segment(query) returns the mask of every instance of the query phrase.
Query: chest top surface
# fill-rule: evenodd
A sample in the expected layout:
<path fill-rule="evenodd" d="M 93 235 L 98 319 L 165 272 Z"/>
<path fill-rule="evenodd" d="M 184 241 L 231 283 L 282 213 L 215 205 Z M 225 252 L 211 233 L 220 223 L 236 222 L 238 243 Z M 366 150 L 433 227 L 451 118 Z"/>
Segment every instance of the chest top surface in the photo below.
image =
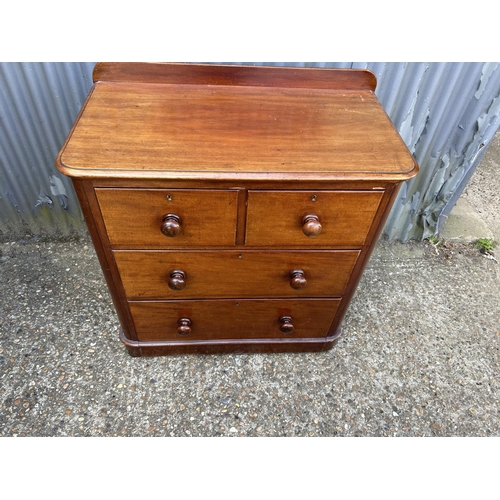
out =
<path fill-rule="evenodd" d="M 93 76 L 97 80 L 56 162 L 59 169 L 69 176 L 87 178 L 111 177 L 162 178 L 247 178 L 264 179 L 285 177 L 294 179 L 309 178 L 347 179 L 370 178 L 401 180 L 414 176 L 417 167 L 414 160 L 374 94 L 374 77 L 369 72 L 352 70 L 316 70 L 301 68 L 286 73 L 286 68 L 231 67 L 187 65 L 154 65 L 142 67 L 141 75 L 147 74 L 144 68 L 154 73 L 152 77 L 134 78 L 132 73 L 114 75 L 107 67 L 98 67 Z M 217 78 L 217 70 L 227 77 Z"/>

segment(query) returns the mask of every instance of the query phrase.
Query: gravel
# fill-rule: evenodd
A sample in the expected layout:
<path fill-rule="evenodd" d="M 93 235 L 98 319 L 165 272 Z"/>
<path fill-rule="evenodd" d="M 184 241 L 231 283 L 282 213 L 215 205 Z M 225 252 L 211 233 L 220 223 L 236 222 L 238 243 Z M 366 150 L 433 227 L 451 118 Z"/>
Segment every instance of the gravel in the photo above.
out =
<path fill-rule="evenodd" d="M 202 355 L 132 358 L 118 339 L 118 322 L 92 244 L 87 240 L 59 242 L 29 239 L 0 244 L 0 436 L 500 436 L 499 309 L 498 305 L 499 265 L 469 245 L 417 243 L 402 244 L 380 241 L 374 253 L 344 321 L 344 335 L 329 352 L 296 354 Z"/>

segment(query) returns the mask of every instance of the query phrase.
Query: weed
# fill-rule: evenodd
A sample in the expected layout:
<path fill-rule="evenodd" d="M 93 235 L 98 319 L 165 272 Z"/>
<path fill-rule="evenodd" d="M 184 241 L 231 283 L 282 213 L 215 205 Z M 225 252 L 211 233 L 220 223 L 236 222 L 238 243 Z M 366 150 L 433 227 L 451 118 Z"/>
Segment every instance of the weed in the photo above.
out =
<path fill-rule="evenodd" d="M 480 238 L 474 243 L 474 248 L 479 248 L 480 252 L 483 253 L 488 252 L 486 253 L 491 253 L 493 250 L 498 244 L 497 242 L 492 239 L 488 238 Z"/>
<path fill-rule="evenodd" d="M 428 240 L 431 244 L 435 246 L 439 246 L 442 245 L 444 240 L 438 236 L 437 235 L 433 235 L 428 238 Z"/>

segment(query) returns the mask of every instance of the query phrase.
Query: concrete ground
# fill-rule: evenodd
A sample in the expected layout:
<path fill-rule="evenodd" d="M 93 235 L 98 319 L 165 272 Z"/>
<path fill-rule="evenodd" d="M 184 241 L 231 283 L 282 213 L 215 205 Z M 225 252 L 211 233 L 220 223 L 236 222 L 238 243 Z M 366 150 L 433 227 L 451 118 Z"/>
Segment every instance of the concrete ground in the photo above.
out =
<path fill-rule="evenodd" d="M 311 354 L 293 354 L 194 356 L 131 358 L 118 339 L 118 322 L 91 241 L 46 242 L 30 239 L 0 244 L 0 436 L 500 436 L 500 307 L 498 301 L 500 265 L 481 253 L 459 235 L 452 235 L 439 247 L 427 242 L 406 244 L 379 242 L 344 321 L 344 335 L 331 352 Z M 500 235 L 498 223 L 498 160 L 500 154 L 498 138 L 487 154 L 463 197 L 498 240 Z"/>
<path fill-rule="evenodd" d="M 474 241 L 479 238 L 493 238 L 500 243 L 500 208 L 498 195 L 500 187 L 500 130 L 492 141 L 480 164 L 470 180 L 463 194 L 450 214 L 441 234 L 447 241 L 468 242 Z"/>

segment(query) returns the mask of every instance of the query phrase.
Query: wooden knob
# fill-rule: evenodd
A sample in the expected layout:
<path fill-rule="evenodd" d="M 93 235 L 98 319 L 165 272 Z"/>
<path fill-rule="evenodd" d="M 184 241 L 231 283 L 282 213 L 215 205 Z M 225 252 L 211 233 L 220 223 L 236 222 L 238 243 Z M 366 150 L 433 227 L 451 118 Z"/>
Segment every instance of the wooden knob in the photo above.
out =
<path fill-rule="evenodd" d="M 290 274 L 290 286 L 294 289 L 298 290 L 306 287 L 307 283 L 307 281 L 304 275 L 304 271 L 300 269 L 296 269 L 298 270 L 293 270 Z"/>
<path fill-rule="evenodd" d="M 320 234 L 322 229 L 322 226 L 317 215 L 311 214 L 307 214 L 309 215 L 304 216 L 302 222 L 303 226 L 302 228 L 305 235 L 309 237 L 316 236 Z"/>
<path fill-rule="evenodd" d="M 191 333 L 191 320 L 187 318 L 182 318 L 178 320 L 178 326 L 177 331 L 179 335 L 187 335 Z"/>
<path fill-rule="evenodd" d="M 290 334 L 294 331 L 294 327 L 292 323 L 291 324 L 292 318 L 289 316 L 281 316 L 279 320 L 280 324 L 279 328 L 282 333 L 286 334 Z"/>
<path fill-rule="evenodd" d="M 170 274 L 170 278 L 168 284 L 169 288 L 175 291 L 181 290 L 185 288 L 186 284 L 186 279 L 187 275 L 184 271 L 180 270 L 173 270 Z"/>
<path fill-rule="evenodd" d="M 166 236 L 170 237 L 174 237 L 178 235 L 181 231 L 181 220 L 179 216 L 175 214 L 168 214 L 164 216 L 161 227 L 161 232 Z"/>

